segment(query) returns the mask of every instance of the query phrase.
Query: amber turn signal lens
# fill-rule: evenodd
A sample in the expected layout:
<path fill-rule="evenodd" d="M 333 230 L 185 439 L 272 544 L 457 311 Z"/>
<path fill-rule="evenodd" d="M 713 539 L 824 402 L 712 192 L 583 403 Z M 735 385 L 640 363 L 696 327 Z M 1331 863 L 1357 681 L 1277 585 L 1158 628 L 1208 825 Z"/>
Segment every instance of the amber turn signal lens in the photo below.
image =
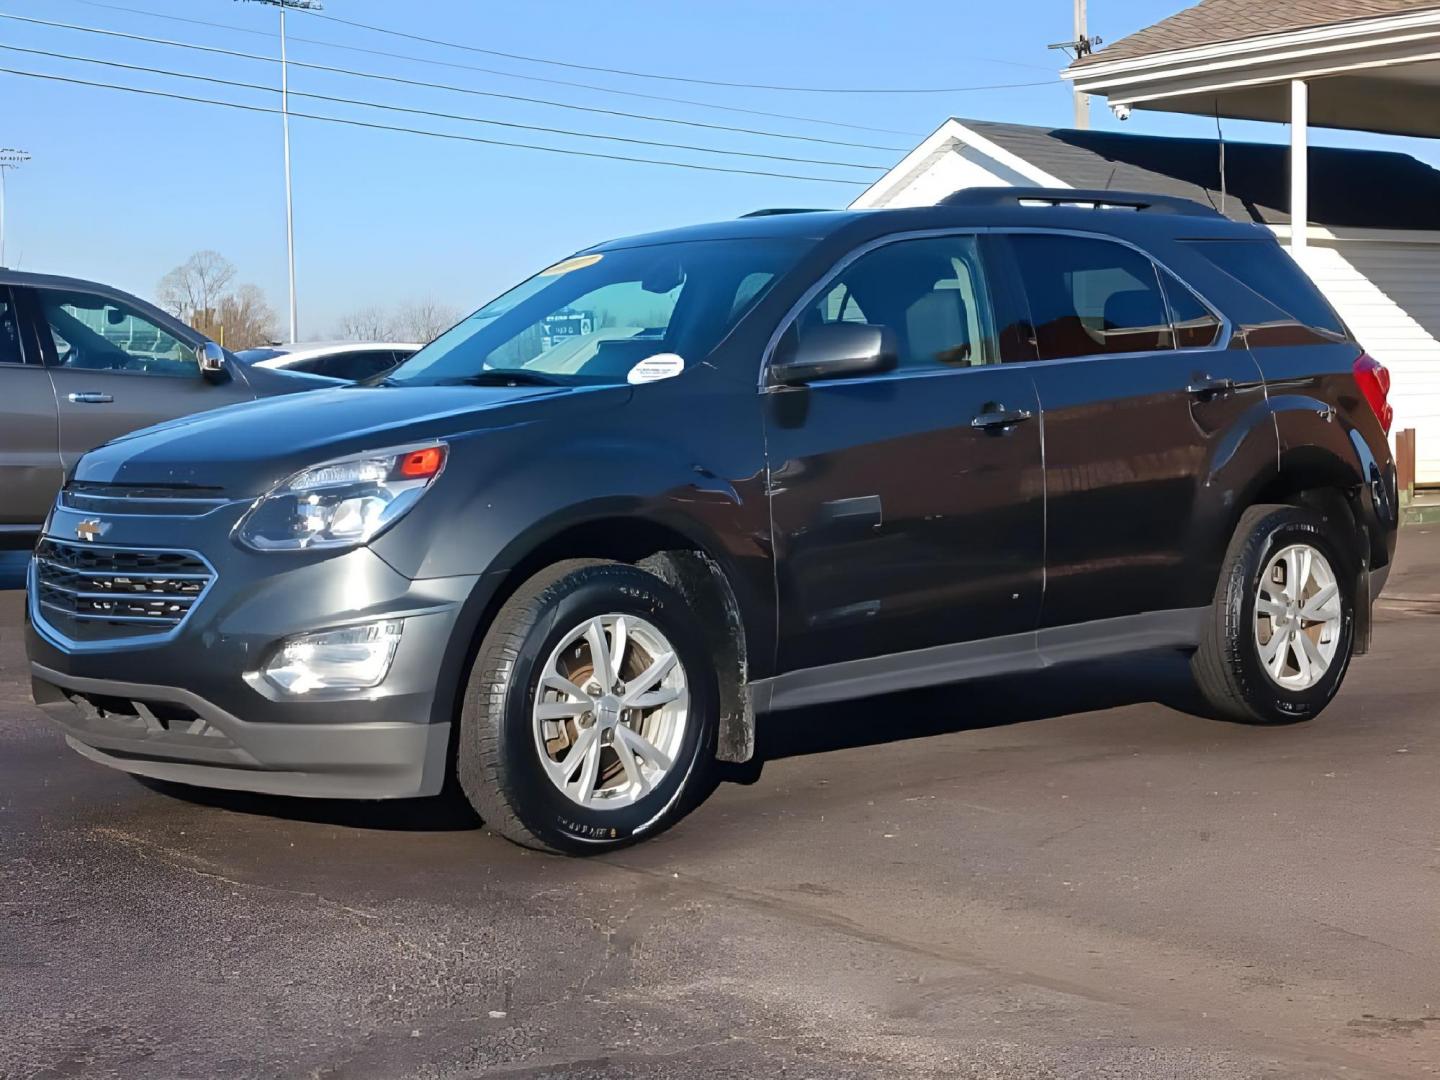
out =
<path fill-rule="evenodd" d="M 410 452 L 404 455 L 400 462 L 398 471 L 400 476 L 410 479 L 427 479 L 437 475 L 445 459 L 445 448 L 441 446 L 434 446 Z"/>

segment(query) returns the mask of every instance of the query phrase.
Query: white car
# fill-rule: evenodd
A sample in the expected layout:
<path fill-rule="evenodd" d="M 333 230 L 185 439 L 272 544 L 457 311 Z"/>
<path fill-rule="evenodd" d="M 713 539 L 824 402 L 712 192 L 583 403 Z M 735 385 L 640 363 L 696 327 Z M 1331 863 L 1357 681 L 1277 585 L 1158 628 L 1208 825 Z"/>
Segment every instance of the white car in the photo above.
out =
<path fill-rule="evenodd" d="M 421 348 L 421 344 L 340 341 L 279 344 L 240 351 L 235 355 L 244 362 L 255 366 L 324 376 L 351 381 L 356 381 L 381 374 L 407 359 Z"/>

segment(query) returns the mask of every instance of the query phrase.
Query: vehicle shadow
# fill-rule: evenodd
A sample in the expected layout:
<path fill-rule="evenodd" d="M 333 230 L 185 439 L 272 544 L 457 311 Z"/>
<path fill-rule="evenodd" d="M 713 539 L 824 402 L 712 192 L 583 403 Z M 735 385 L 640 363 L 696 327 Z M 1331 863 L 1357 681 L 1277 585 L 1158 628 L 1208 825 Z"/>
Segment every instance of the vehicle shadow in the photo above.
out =
<path fill-rule="evenodd" d="M 439 795 L 427 798 L 380 800 L 309 799 L 202 788 L 166 781 L 135 777 L 138 783 L 164 796 L 197 805 L 243 814 L 374 831 L 423 832 L 465 831 L 481 828 L 483 824 L 458 791 L 446 790 Z"/>
<path fill-rule="evenodd" d="M 1214 716 L 1196 690 L 1190 675 L 1188 656 L 1173 650 L 1103 661 L 1054 667 L 1040 672 L 978 680 L 960 685 L 942 686 L 761 717 L 757 730 L 756 755 L 749 763 L 724 767 L 723 780 L 742 783 L 755 782 L 766 761 L 1010 725 L 1149 702 L 1158 703 L 1182 712 L 1209 718 Z"/>

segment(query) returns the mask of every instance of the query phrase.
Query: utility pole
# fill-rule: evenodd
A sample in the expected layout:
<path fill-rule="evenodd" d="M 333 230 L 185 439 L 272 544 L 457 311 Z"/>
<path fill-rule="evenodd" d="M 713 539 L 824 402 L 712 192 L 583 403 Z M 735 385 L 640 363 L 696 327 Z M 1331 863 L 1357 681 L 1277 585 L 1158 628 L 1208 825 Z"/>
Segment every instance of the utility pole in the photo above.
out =
<path fill-rule="evenodd" d="M 1096 46 L 1103 44 L 1103 39 L 1098 37 L 1090 38 L 1087 32 L 1087 0 L 1074 0 L 1074 40 L 1052 44 L 1046 47 L 1053 50 L 1062 50 L 1077 61 L 1091 54 Z M 1090 96 L 1074 89 L 1074 126 L 1078 129 L 1088 129 L 1090 125 Z"/>
<path fill-rule="evenodd" d="M 17 169 L 25 163 L 31 160 L 31 156 L 24 151 L 12 148 L 0 148 L 0 267 L 5 267 L 5 174 L 7 170 Z"/>
<path fill-rule="evenodd" d="M 1090 125 L 1090 100 L 1088 95 L 1076 89 L 1074 93 L 1075 121 L 1075 129 L 1087 130 Z M 1087 42 L 1087 0 L 1074 0 L 1074 35 L 1077 43 Z"/>
<path fill-rule="evenodd" d="M 290 138 L 288 104 L 288 66 L 286 28 L 286 9 L 321 10 L 323 5 L 316 0 L 246 0 L 272 6 L 278 9 L 280 50 L 282 123 L 283 130 L 289 296 L 289 341 L 298 341 L 298 314 L 295 267 L 293 200 L 292 187 Z"/>

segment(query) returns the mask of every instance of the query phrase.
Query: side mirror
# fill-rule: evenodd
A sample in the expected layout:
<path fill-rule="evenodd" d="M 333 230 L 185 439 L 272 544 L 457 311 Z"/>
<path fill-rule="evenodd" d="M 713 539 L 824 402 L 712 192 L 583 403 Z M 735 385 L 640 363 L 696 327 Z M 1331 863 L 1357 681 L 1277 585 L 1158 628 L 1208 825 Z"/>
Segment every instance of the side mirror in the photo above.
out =
<path fill-rule="evenodd" d="M 772 385 L 799 385 L 811 382 L 878 373 L 895 369 L 898 362 L 898 351 L 893 332 L 886 327 L 864 323 L 839 322 L 808 328 L 797 344 L 791 344 L 787 353 L 784 339 L 769 368 L 769 380 Z M 789 342 L 797 340 L 787 335 Z"/>
<path fill-rule="evenodd" d="M 224 350 L 216 343 L 208 340 L 196 349 L 196 360 L 203 377 L 211 381 L 219 381 L 228 374 Z"/>

